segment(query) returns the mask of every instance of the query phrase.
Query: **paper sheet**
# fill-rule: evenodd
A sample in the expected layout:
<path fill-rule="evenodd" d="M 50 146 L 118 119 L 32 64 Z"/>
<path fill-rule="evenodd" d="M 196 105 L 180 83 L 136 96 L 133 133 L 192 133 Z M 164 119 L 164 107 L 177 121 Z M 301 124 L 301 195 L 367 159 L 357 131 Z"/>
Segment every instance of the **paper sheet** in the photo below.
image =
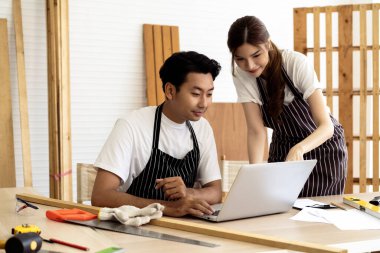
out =
<path fill-rule="evenodd" d="M 323 205 L 326 203 L 316 201 L 309 199 L 297 199 L 293 205 L 294 208 L 299 209 L 303 209 L 305 207 L 316 205 Z"/>
<path fill-rule="evenodd" d="M 338 228 L 342 230 L 359 230 L 376 229 L 380 229 L 380 219 L 379 219 L 361 211 L 355 209 L 347 210 L 348 211 L 333 209 L 325 210 L 316 208 L 304 207 L 299 213 L 289 219 L 310 222 L 320 222 L 329 223 L 334 225 Z"/>

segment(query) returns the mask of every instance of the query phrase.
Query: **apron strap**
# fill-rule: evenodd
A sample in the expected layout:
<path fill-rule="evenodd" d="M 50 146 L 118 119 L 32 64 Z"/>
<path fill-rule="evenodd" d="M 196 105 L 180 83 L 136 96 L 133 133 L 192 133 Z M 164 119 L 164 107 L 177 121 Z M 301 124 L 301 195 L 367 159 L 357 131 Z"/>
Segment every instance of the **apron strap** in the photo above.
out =
<path fill-rule="evenodd" d="M 292 81 L 282 65 L 281 68 L 283 77 L 284 77 L 287 84 L 290 89 L 294 95 L 295 96 L 300 99 L 303 100 L 303 95 L 296 89 L 294 84 L 293 81 Z"/>
<path fill-rule="evenodd" d="M 155 114 L 154 126 L 153 135 L 153 141 L 152 145 L 153 149 L 158 148 L 159 139 L 160 131 L 161 119 L 161 115 L 164 102 L 157 107 Z"/>
<path fill-rule="evenodd" d="M 194 146 L 193 148 L 199 149 L 199 147 L 195 133 L 189 121 L 187 119 L 186 124 L 187 126 L 191 133 L 191 134 L 193 141 L 193 146 Z"/>

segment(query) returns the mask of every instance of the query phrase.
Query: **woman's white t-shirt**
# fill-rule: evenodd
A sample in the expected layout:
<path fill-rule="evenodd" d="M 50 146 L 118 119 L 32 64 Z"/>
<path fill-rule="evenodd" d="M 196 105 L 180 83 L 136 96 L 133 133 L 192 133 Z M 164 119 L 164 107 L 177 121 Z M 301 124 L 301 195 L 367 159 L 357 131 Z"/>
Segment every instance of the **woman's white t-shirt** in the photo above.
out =
<path fill-rule="evenodd" d="M 296 89 L 302 94 L 305 101 L 316 89 L 320 89 L 321 87 L 313 67 L 308 61 L 305 55 L 295 51 L 287 50 L 283 50 L 282 53 L 283 67 L 294 84 Z M 238 98 L 238 102 L 244 103 L 247 102 L 253 102 L 262 105 L 262 102 L 256 79 L 256 78 L 251 75 L 237 66 L 235 66 L 235 75 L 233 79 L 237 93 Z M 294 98 L 293 94 L 286 84 L 285 89 L 284 105 L 288 105 Z"/>

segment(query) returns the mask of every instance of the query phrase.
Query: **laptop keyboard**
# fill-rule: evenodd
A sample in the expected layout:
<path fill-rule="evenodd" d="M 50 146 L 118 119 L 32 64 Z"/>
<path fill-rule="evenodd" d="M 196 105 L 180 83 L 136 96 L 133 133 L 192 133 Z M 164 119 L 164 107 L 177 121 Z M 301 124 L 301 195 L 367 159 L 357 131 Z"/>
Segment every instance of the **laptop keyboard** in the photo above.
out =
<path fill-rule="evenodd" d="M 218 216 L 218 215 L 220 211 L 221 210 L 217 210 L 213 212 L 212 215 L 214 216 Z"/>

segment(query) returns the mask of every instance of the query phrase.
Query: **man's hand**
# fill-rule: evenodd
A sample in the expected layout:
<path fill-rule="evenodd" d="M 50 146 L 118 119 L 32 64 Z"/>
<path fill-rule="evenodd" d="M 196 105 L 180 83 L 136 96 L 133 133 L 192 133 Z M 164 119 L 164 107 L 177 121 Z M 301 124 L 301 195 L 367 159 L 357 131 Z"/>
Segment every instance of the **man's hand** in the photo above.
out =
<path fill-rule="evenodd" d="M 164 215 L 175 217 L 180 217 L 188 214 L 192 215 L 199 216 L 206 214 L 211 215 L 214 211 L 210 205 L 204 200 L 194 198 L 190 195 L 183 198 L 179 199 L 175 201 L 168 201 L 165 205 L 165 207 L 163 211 Z"/>
<path fill-rule="evenodd" d="M 156 179 L 156 184 L 155 189 L 160 189 L 161 187 L 165 194 L 165 197 L 170 200 L 185 198 L 187 195 L 187 190 L 186 186 L 181 177 L 177 176 L 178 177 L 170 177 L 162 179 Z"/>

